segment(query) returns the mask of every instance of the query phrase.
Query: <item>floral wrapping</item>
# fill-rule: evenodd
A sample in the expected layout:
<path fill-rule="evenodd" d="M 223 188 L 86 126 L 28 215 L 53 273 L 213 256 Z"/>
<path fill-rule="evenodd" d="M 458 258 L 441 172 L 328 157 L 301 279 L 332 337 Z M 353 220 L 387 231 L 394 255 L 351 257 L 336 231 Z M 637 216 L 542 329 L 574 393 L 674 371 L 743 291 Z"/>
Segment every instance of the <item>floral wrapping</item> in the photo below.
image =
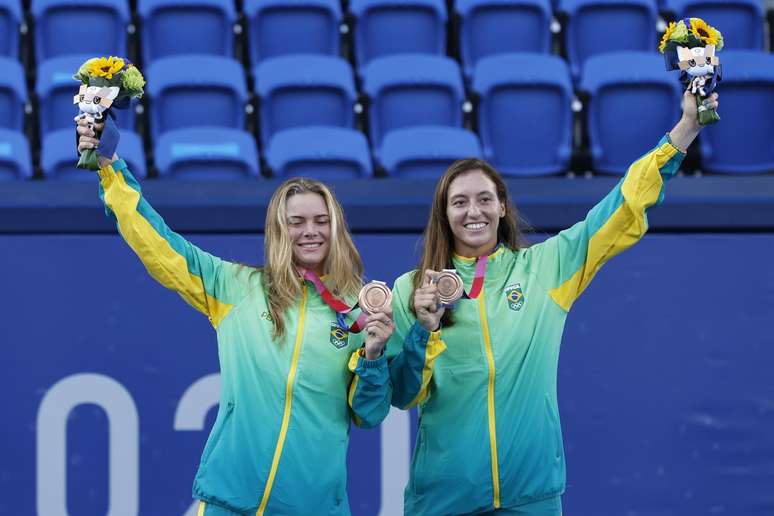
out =
<path fill-rule="evenodd" d="M 667 70 L 681 70 L 680 79 L 686 89 L 696 95 L 699 125 L 707 125 L 719 121 L 720 117 L 714 108 L 708 107 L 709 98 L 721 77 L 721 68 L 719 58 L 715 55 L 724 47 L 723 34 L 700 18 L 685 18 L 676 23 L 672 21 L 667 28 L 659 46 L 659 51 L 665 55 Z"/>

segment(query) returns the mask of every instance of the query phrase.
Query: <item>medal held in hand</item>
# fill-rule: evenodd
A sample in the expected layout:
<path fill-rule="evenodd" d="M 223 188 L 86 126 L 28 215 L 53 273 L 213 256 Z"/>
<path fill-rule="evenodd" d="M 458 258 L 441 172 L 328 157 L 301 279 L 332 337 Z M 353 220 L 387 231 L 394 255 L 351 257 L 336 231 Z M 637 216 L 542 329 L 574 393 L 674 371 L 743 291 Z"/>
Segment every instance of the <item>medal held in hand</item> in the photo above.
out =
<path fill-rule="evenodd" d="M 462 281 L 455 269 L 443 269 L 438 275 L 436 279 L 436 284 L 438 291 L 441 304 L 445 306 L 452 306 L 461 298 L 464 292 L 464 286 Z"/>
<path fill-rule="evenodd" d="M 390 305 L 392 297 L 391 291 L 385 282 L 377 281 L 372 281 L 362 287 L 358 297 L 358 304 L 363 311 L 371 314 L 385 307 Z"/>
<path fill-rule="evenodd" d="M 109 159 L 114 155 L 119 139 L 118 129 L 112 117 L 111 108 L 125 109 L 129 107 L 130 99 L 142 97 L 145 81 L 138 69 L 121 58 L 111 56 L 88 59 L 72 77 L 82 83 L 73 103 L 78 105 L 79 113 L 75 118 L 76 122 L 83 118 L 92 119 L 96 122 L 104 122 L 104 128 L 96 137 L 100 140 L 99 149 L 88 149 L 82 152 L 77 167 L 82 169 L 99 170 L 99 156 Z"/>
<path fill-rule="evenodd" d="M 724 47 L 723 34 L 700 18 L 685 18 L 676 23 L 672 21 L 667 28 L 659 46 L 659 51 L 665 55 L 667 70 L 681 70 L 680 79 L 686 89 L 696 95 L 698 110 L 698 120 L 700 125 L 707 125 L 719 121 L 720 117 L 714 108 L 707 107 L 710 96 L 721 79 L 721 68 L 719 58 L 715 55 Z"/>

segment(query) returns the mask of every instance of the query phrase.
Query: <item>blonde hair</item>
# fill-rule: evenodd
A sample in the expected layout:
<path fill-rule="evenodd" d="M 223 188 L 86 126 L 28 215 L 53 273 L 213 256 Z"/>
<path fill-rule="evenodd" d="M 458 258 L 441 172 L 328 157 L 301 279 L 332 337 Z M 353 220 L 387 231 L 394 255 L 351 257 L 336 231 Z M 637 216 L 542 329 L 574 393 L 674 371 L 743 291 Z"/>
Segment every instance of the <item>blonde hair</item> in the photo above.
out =
<path fill-rule="evenodd" d="M 286 205 L 289 198 L 296 194 L 313 193 L 320 195 L 324 200 L 330 220 L 330 243 L 328 255 L 325 260 L 324 271 L 326 286 L 333 292 L 342 297 L 352 297 L 356 296 L 362 284 L 363 266 L 360 256 L 354 245 L 340 205 L 330 190 L 322 182 L 306 178 L 292 178 L 282 183 L 273 194 L 268 207 L 265 224 L 264 256 L 265 260 L 263 281 L 269 304 L 269 310 L 274 329 L 273 333 L 274 339 L 283 337 L 285 333 L 284 312 L 294 304 L 301 294 L 302 282 L 294 265 L 292 245 L 288 231 Z"/>
<path fill-rule="evenodd" d="M 448 191 L 452 182 L 461 175 L 478 169 L 494 183 L 498 200 L 505 206 L 505 214 L 499 221 L 497 235 L 498 241 L 511 250 L 518 250 L 529 246 L 523 235 L 521 225 L 526 225 L 521 219 L 517 210 L 509 198 L 507 186 L 498 172 L 485 161 L 478 159 L 463 159 L 452 163 L 439 180 L 436 187 L 428 221 L 423 237 L 423 248 L 421 260 L 413 279 L 413 291 L 421 287 L 426 269 L 439 271 L 445 268 L 453 268 L 452 259 L 454 252 L 454 238 L 447 215 Z M 452 310 L 446 310 L 442 319 L 442 325 L 447 327 L 453 325 Z M 414 313 L 414 292 L 412 291 L 409 305 Z"/>

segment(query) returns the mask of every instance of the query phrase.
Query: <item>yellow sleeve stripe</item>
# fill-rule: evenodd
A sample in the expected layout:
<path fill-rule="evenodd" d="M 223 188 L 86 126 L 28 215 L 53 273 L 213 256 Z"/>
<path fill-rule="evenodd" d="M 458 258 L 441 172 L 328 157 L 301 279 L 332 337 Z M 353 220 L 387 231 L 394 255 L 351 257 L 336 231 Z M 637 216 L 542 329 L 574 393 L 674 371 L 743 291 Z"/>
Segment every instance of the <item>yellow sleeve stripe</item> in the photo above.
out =
<path fill-rule="evenodd" d="M 663 187 L 663 180 L 659 171 L 678 152 L 677 148 L 665 143 L 633 164 L 630 168 L 620 187 L 624 201 L 617 207 L 609 218 L 589 240 L 586 260 L 579 269 L 566 281 L 548 293 L 556 303 L 566 311 L 570 309 L 573 303 L 587 287 L 600 268 L 610 259 L 636 243 L 647 230 L 647 221 L 645 210 L 657 202 Z"/>
<path fill-rule="evenodd" d="M 358 375 L 354 373 L 358 363 L 359 359 L 362 356 L 361 349 L 353 352 L 348 363 L 348 368 L 353 374 L 353 378 L 350 384 L 348 398 L 348 402 L 352 415 L 354 421 L 357 426 L 362 426 L 362 419 L 355 413 L 352 405 L 357 388 L 359 377 Z"/>
<path fill-rule="evenodd" d="M 185 258 L 173 249 L 169 242 L 157 233 L 148 220 L 136 210 L 140 199 L 140 193 L 126 184 L 123 175 L 115 172 L 111 165 L 100 170 L 100 177 L 104 191 L 105 203 L 116 216 L 120 233 L 142 261 L 149 273 L 164 286 L 179 293 L 186 302 L 209 317 L 215 329 L 234 306 L 222 302 L 205 292 L 201 278 L 190 272 Z"/>
<path fill-rule="evenodd" d="M 426 346 L 425 357 L 425 364 L 422 373 L 422 382 L 421 387 L 416 397 L 408 404 L 402 408 L 407 409 L 413 407 L 425 400 L 428 395 L 428 388 L 432 375 L 434 361 L 446 350 L 446 346 L 441 338 L 440 331 L 431 332 Z"/>

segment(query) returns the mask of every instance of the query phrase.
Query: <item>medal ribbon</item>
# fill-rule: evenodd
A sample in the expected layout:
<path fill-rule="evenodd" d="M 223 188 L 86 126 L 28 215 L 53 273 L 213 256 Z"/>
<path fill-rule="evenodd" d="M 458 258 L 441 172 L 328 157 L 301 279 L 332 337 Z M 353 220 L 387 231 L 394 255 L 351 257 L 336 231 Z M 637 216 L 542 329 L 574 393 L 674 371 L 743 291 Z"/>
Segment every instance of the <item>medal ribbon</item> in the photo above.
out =
<path fill-rule="evenodd" d="M 483 286 L 486 270 L 488 258 L 491 254 L 493 254 L 499 249 L 502 244 L 498 244 L 492 251 L 492 252 L 479 257 L 476 262 L 474 278 L 472 283 L 470 293 L 463 291 L 462 298 L 470 299 L 474 299 L 479 296 Z"/>
<path fill-rule="evenodd" d="M 304 279 L 312 282 L 319 294 L 328 306 L 336 312 L 337 321 L 340 327 L 345 328 L 352 333 L 359 333 L 365 326 L 367 315 L 363 312 L 359 315 L 351 326 L 348 326 L 345 321 L 344 316 L 359 306 L 356 304 L 349 308 L 344 302 L 333 295 L 314 272 L 307 270 L 299 269 L 299 272 L 303 271 L 302 275 Z"/>
<path fill-rule="evenodd" d="M 470 293 L 463 291 L 463 298 L 474 299 L 478 297 L 482 289 L 486 270 L 487 261 L 489 255 L 485 255 L 478 258 L 476 262 L 475 273 Z"/>

